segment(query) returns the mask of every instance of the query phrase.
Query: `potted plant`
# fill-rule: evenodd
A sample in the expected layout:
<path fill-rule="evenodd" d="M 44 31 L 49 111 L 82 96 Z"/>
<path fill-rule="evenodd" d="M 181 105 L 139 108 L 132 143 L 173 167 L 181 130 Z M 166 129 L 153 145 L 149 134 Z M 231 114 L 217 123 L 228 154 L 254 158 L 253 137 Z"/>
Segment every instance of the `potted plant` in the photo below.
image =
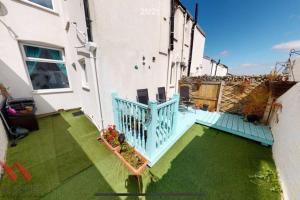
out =
<path fill-rule="evenodd" d="M 124 134 L 118 132 L 115 125 L 110 125 L 106 130 L 102 131 L 101 136 L 97 139 L 102 141 L 111 151 L 117 155 L 117 156 L 124 164 L 133 175 L 137 175 L 138 176 L 142 174 L 146 168 L 146 167 L 148 163 L 147 159 L 145 158 L 130 145 L 124 140 L 126 139 Z"/>
<path fill-rule="evenodd" d="M 147 166 L 148 162 L 146 158 L 145 158 L 130 145 L 126 142 L 124 140 L 123 144 L 120 140 L 121 144 L 120 149 L 116 151 L 115 152 L 115 153 L 120 159 L 128 169 L 133 175 L 139 176 L 143 173 Z"/>
<path fill-rule="evenodd" d="M 116 126 L 114 125 L 109 125 L 107 129 L 101 132 L 101 136 L 97 139 L 100 140 L 105 143 L 107 147 L 112 151 L 117 151 L 115 150 L 119 149 L 120 144 L 118 139 L 119 135 L 119 133 L 116 129 Z"/>
<path fill-rule="evenodd" d="M 243 106 L 243 110 L 242 111 L 245 116 L 246 120 L 250 122 L 258 122 L 263 118 L 267 104 L 270 94 L 269 89 L 266 87 L 258 87 L 254 90 L 256 91 L 251 92 L 242 102 Z"/>

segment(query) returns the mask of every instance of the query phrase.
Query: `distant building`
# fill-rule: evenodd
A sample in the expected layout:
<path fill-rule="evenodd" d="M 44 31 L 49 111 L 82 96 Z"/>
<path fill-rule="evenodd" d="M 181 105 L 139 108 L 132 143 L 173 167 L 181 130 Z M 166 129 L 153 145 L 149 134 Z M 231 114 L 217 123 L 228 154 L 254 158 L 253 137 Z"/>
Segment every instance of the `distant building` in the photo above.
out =
<path fill-rule="evenodd" d="M 228 73 L 228 67 L 225 65 L 207 56 L 204 56 L 202 62 L 202 64 L 198 67 L 194 67 L 192 76 L 200 76 L 204 75 L 213 76 L 226 76 Z"/>

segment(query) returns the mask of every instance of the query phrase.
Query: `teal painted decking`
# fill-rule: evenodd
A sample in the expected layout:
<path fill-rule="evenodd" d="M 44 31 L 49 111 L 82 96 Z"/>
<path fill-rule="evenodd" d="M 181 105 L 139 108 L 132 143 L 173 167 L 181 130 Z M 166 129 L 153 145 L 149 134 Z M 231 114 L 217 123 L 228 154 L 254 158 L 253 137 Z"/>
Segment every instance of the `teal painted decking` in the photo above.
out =
<path fill-rule="evenodd" d="M 179 96 L 175 94 L 172 99 L 164 103 L 160 104 L 156 102 L 151 102 L 147 105 L 142 104 L 118 97 L 116 93 L 113 93 L 112 98 L 114 116 L 114 120 L 118 131 L 124 133 L 127 141 L 149 161 L 149 166 L 153 166 L 176 142 L 181 136 L 185 134 L 187 130 L 197 123 L 233 134 L 259 142 L 260 142 L 264 145 L 272 145 L 273 143 L 272 133 L 269 127 L 262 125 L 257 125 L 244 121 L 241 116 L 226 113 L 210 112 L 199 110 L 186 110 L 183 112 L 178 110 L 179 104 Z"/>
<path fill-rule="evenodd" d="M 177 131 L 182 131 L 189 127 L 194 123 L 191 122 L 197 123 L 229 133 L 259 142 L 265 145 L 273 145 L 273 139 L 271 130 L 268 126 L 257 124 L 258 125 L 244 121 L 242 116 L 226 113 L 214 112 L 210 112 L 199 110 L 196 111 L 191 110 L 184 112 L 179 112 L 179 115 Z"/>

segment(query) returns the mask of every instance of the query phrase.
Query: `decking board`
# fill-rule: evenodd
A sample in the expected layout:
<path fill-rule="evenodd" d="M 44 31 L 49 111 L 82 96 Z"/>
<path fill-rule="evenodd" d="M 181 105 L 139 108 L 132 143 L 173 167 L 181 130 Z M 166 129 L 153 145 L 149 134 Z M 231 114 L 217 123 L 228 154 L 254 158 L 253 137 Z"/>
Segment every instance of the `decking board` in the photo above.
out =
<path fill-rule="evenodd" d="M 197 123 L 210 127 L 224 131 L 232 134 L 247 138 L 261 143 L 267 145 L 271 145 L 273 144 L 273 140 L 272 133 L 269 127 L 262 125 L 255 125 L 255 124 L 244 121 L 242 117 L 238 115 L 235 115 L 227 113 L 212 112 L 204 111 L 197 111 L 196 118 L 196 123 Z"/>

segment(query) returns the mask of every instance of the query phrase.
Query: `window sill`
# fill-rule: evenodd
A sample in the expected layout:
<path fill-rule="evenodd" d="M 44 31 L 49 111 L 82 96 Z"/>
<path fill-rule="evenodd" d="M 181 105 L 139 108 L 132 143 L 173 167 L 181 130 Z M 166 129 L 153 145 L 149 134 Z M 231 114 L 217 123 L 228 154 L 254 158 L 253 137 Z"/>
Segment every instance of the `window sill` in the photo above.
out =
<path fill-rule="evenodd" d="M 34 90 L 31 92 L 35 95 L 36 93 L 36 95 L 41 94 L 49 94 L 64 93 L 73 93 L 73 90 L 70 88 L 66 88 L 68 89 L 52 89 L 38 90 Z"/>
<path fill-rule="evenodd" d="M 37 8 L 50 13 L 55 15 L 59 16 L 59 13 L 53 9 L 47 8 L 43 6 L 37 4 L 29 1 L 27 0 L 14 0 L 24 4 L 28 5 L 32 7 Z"/>

